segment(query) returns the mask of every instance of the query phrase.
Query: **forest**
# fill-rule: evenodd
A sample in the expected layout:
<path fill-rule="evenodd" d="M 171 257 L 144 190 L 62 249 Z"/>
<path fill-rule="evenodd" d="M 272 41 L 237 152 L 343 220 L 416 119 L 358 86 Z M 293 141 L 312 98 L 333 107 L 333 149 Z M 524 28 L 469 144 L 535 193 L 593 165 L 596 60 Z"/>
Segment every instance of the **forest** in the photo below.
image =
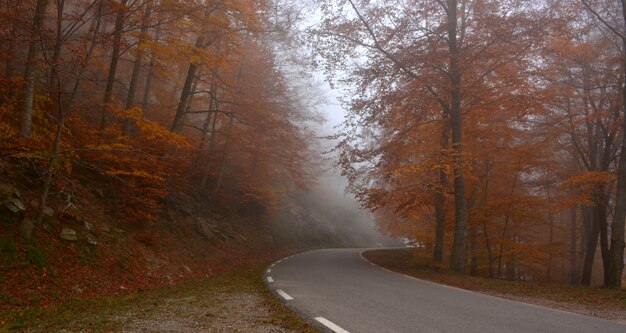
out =
<path fill-rule="evenodd" d="M 36 173 L 42 190 L 36 209 L 28 210 L 20 228 L 21 235 L 28 239 L 44 218 L 48 200 L 61 194 L 70 203 L 75 173 L 89 170 L 117 185 L 118 214 L 130 223 L 141 223 L 151 220 L 167 195 L 174 188 L 202 193 L 206 198 L 230 200 L 245 208 L 265 211 L 282 192 L 310 185 L 315 170 L 310 143 L 314 134 L 306 123 L 320 122 L 320 115 L 310 111 L 311 96 L 304 96 L 300 86 L 308 75 L 299 65 L 294 45 L 297 41 L 289 27 L 297 17 L 292 8 L 249 1 L 60 1 L 3 1 L 0 13 L 2 46 L 1 52 L 2 86 L 1 97 L 2 155 Z"/>
<path fill-rule="evenodd" d="M 1 0 L 0 5 L 0 177 L 2 207 L 0 234 L 31 241 L 55 218 L 75 219 L 81 191 L 90 184 L 109 208 L 106 212 L 130 231 L 148 228 L 168 209 L 170 198 L 186 192 L 203 205 L 226 207 L 246 216 L 280 216 L 285 197 L 313 201 L 302 193 L 314 187 L 329 157 L 348 181 L 347 191 L 354 195 L 363 208 L 373 212 L 380 233 L 408 239 L 415 246 L 432 252 L 433 265 L 466 274 L 507 280 L 547 281 L 620 288 L 624 280 L 624 226 L 626 211 L 626 0 L 313 0 L 307 4 L 284 0 Z M 325 153 L 315 128 L 325 120 L 319 110 L 325 94 L 313 81 L 320 72 L 338 93 L 347 116 L 327 140 L 334 146 Z M 31 199 L 25 200 L 5 180 L 30 188 Z M 324 211 L 318 201 L 303 204 Z"/>
<path fill-rule="evenodd" d="M 456 271 L 502 279 L 555 281 L 592 284 L 595 262 L 602 262 L 596 271 L 603 286 L 620 288 L 623 278 L 624 223 L 626 211 L 626 160 L 624 149 L 626 2 L 597 0 L 565 1 L 522 1 L 510 0 L 362 1 L 322 1 L 323 21 L 311 31 L 330 81 L 346 90 L 344 102 L 349 115 L 337 137 L 340 168 L 363 206 L 375 211 L 380 229 L 393 235 L 403 235 L 432 250 L 434 262 Z"/>

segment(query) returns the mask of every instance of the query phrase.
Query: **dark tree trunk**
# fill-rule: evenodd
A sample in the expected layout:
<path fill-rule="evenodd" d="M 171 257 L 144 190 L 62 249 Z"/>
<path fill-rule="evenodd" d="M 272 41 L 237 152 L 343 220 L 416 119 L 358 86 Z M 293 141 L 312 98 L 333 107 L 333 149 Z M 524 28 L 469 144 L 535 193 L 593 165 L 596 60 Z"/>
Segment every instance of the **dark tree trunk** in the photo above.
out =
<path fill-rule="evenodd" d="M 157 59 L 156 54 L 152 52 L 146 75 L 146 76 L 142 101 L 142 109 L 145 113 L 148 108 L 150 100 L 150 93 L 152 86 L 152 81 L 154 74 L 154 68 L 156 64 Z M 160 37 L 160 25 L 155 33 L 155 40 L 159 41 Z"/>
<path fill-rule="evenodd" d="M 445 229 L 445 218 L 446 214 L 445 209 L 445 192 L 447 191 L 448 181 L 448 176 L 444 167 L 442 167 L 439 172 L 439 187 L 435 196 L 435 209 L 436 231 L 433 259 L 435 264 L 442 264 L 443 260 L 443 253 Z M 442 151 L 446 151 L 449 147 L 449 129 L 446 123 L 444 121 L 441 142 L 441 147 Z"/>
<path fill-rule="evenodd" d="M 128 93 L 125 108 L 127 110 L 132 109 L 135 105 L 136 93 L 139 77 L 142 67 L 144 52 L 144 45 L 146 38 L 152 7 L 151 6 L 151 2 L 149 2 L 144 12 L 142 19 L 142 23 L 139 37 L 137 45 L 137 49 L 130 81 L 129 84 Z M 130 120 L 127 120 L 124 125 L 123 130 L 123 134 L 128 134 L 131 124 Z"/>
<path fill-rule="evenodd" d="M 219 191 L 225 170 L 226 162 L 229 152 L 230 145 L 232 140 L 232 129 L 234 121 L 234 115 L 231 115 L 229 121 L 227 129 L 226 140 L 219 169 L 215 186 L 213 192 L 213 198 L 217 195 Z"/>
<path fill-rule="evenodd" d="M 211 168 L 211 160 L 210 158 L 215 144 L 216 130 L 216 124 L 219 116 L 219 112 L 215 112 L 214 115 L 211 126 L 208 150 L 207 154 L 207 158 L 205 166 L 205 170 L 201 181 L 200 188 L 204 190 L 206 187 Z"/>
<path fill-rule="evenodd" d="M 63 19 L 63 14 L 64 10 L 65 0 L 57 0 L 56 3 L 57 8 L 56 26 L 55 39 L 55 43 L 53 53 L 51 60 L 51 66 L 53 67 L 58 66 L 59 59 L 61 54 L 63 26 L 62 27 Z M 54 89 L 54 84 L 55 82 L 52 70 L 49 71 L 49 72 L 47 85 L 52 89 Z M 57 88 L 60 89 L 60 87 Z"/>
<path fill-rule="evenodd" d="M 575 206 L 570 211 L 570 284 L 577 284 L 579 280 L 577 260 L 578 260 L 577 249 L 577 211 Z"/>
<path fill-rule="evenodd" d="M 622 114 L 622 147 L 619 157 L 617 175 L 617 184 L 614 215 L 611 227 L 611 243 L 608 256 L 610 263 L 608 273 L 607 286 L 611 288 L 621 288 L 624 265 L 624 253 L 625 243 L 624 239 L 626 212 L 626 113 L 626 38 L 622 36 Z M 623 26 L 626 26 L 626 0 L 622 0 L 622 20 Z"/>
<path fill-rule="evenodd" d="M 195 62 L 191 62 L 189 65 L 186 78 L 180 97 L 178 105 L 172 126 L 170 131 L 177 133 L 181 133 L 184 127 L 184 119 L 186 114 L 187 108 L 192 92 L 192 85 L 195 79 L 199 64 Z M 203 34 L 196 39 L 195 47 L 200 48 L 204 47 L 205 41 L 204 43 L 205 38 Z"/>
<path fill-rule="evenodd" d="M 43 21 L 48 2 L 47 0 L 37 0 L 31 30 L 24 77 L 24 87 L 23 100 L 21 110 L 20 137 L 30 139 L 32 135 L 33 102 L 35 93 L 35 88 L 39 67 L 37 63 L 37 57 L 39 54 L 41 41 L 40 35 L 42 28 Z"/>
<path fill-rule="evenodd" d="M 109 108 L 112 100 L 113 86 L 114 85 L 117 68 L 120 56 L 121 40 L 123 32 L 122 32 L 124 24 L 126 7 L 128 0 L 121 0 L 119 8 L 116 15 L 115 24 L 113 35 L 113 46 L 107 79 L 102 104 L 99 131 L 102 136 L 107 126 L 107 108 Z"/>
<path fill-rule="evenodd" d="M 488 262 L 488 275 L 490 278 L 494 278 L 493 271 L 493 257 L 490 239 L 488 232 L 486 223 L 483 223 L 482 227 L 484 236 L 485 238 L 485 245 L 487 250 L 488 258 L 487 256 Z"/>
<path fill-rule="evenodd" d="M 583 218 L 583 222 L 586 226 L 585 231 L 585 251 L 583 263 L 583 267 L 581 279 L 581 284 L 589 286 L 591 282 L 593 266 L 597 244 L 599 236 L 599 226 L 594 222 L 596 222 L 588 208 L 585 208 Z"/>
<path fill-rule="evenodd" d="M 457 0 L 447 0 L 447 27 L 449 55 L 449 74 L 451 82 L 451 100 L 450 115 L 452 135 L 452 143 L 455 154 L 454 169 L 455 226 L 450 267 L 453 271 L 463 272 L 465 267 L 465 252 L 467 233 L 467 203 L 465 189 L 465 183 L 463 165 L 463 139 L 462 122 L 461 101 L 462 97 L 461 88 L 461 72 L 459 68 L 459 60 L 460 52 L 457 39 Z"/>

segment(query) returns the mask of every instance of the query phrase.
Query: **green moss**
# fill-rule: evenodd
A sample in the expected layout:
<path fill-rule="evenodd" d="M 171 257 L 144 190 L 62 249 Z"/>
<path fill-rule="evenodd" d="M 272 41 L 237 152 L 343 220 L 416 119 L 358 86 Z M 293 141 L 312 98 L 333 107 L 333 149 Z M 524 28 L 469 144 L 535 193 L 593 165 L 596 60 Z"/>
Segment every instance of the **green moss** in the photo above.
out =
<path fill-rule="evenodd" d="M 32 265 L 35 265 L 39 267 L 45 267 L 47 264 L 47 260 L 45 250 L 41 248 L 32 247 L 28 249 L 27 254 L 27 262 Z"/>
<path fill-rule="evenodd" d="M 8 237 L 0 237 L 0 254 L 1 262 L 0 260 L 1 267 L 8 266 L 16 259 L 17 255 L 17 247 L 15 242 L 12 238 Z"/>

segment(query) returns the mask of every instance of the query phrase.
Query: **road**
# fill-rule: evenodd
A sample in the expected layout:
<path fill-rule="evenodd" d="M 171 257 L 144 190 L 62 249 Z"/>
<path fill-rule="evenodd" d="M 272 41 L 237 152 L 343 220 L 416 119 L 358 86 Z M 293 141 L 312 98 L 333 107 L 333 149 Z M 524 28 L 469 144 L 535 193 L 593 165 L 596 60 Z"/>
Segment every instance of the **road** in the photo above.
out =
<path fill-rule="evenodd" d="M 290 307 L 312 323 L 326 331 L 344 333 L 429 332 L 626 332 L 626 324 L 619 323 L 512 301 L 420 280 L 389 271 L 365 261 L 360 255 L 363 249 L 328 249 L 307 252 L 283 259 L 269 267 L 265 274 L 269 288 Z"/>

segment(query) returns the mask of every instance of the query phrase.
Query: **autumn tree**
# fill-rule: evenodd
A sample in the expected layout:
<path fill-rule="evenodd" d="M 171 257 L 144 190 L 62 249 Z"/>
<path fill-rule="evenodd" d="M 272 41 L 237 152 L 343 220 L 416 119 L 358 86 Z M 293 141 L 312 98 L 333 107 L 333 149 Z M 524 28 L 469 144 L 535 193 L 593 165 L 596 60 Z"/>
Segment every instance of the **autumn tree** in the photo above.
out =
<path fill-rule="evenodd" d="M 355 96 L 346 103 L 353 116 L 347 123 L 348 130 L 340 148 L 344 153 L 341 163 L 357 191 L 363 190 L 361 198 L 366 205 L 384 197 L 368 179 L 374 175 L 363 173 L 364 169 L 375 170 L 382 164 L 386 144 L 381 144 L 380 136 L 389 137 L 387 130 L 397 135 L 396 140 L 406 140 L 406 134 L 399 128 L 390 127 L 385 131 L 385 120 L 399 113 L 414 118 L 414 126 L 423 121 L 437 121 L 449 128 L 451 155 L 449 174 L 453 180 L 454 206 L 454 237 L 452 247 L 451 268 L 460 271 L 464 270 L 467 230 L 467 195 L 466 180 L 468 157 L 464 150 L 463 131 L 465 127 L 463 119 L 481 105 L 491 105 L 490 95 L 498 85 L 482 84 L 497 70 L 505 71 L 510 64 L 526 61 L 525 56 L 535 43 L 538 31 L 538 17 L 530 18 L 542 9 L 494 1 L 484 1 L 479 3 L 450 1 L 424 2 L 418 1 L 378 4 L 366 2 L 347 1 L 336 4 L 323 2 L 324 20 L 316 32 L 318 47 L 324 58 L 329 72 L 342 74 L 334 69 L 347 70 L 347 76 L 338 80 L 354 87 Z M 446 131 L 440 131 L 442 151 L 448 151 Z M 431 100 L 427 110 L 414 101 Z M 440 189 L 447 180 L 440 175 Z M 505 16 L 498 14 L 505 10 L 510 12 Z M 372 141 L 363 142 L 364 136 Z M 411 101 L 403 96 L 413 96 Z M 480 96 L 483 100 L 471 96 Z"/>

